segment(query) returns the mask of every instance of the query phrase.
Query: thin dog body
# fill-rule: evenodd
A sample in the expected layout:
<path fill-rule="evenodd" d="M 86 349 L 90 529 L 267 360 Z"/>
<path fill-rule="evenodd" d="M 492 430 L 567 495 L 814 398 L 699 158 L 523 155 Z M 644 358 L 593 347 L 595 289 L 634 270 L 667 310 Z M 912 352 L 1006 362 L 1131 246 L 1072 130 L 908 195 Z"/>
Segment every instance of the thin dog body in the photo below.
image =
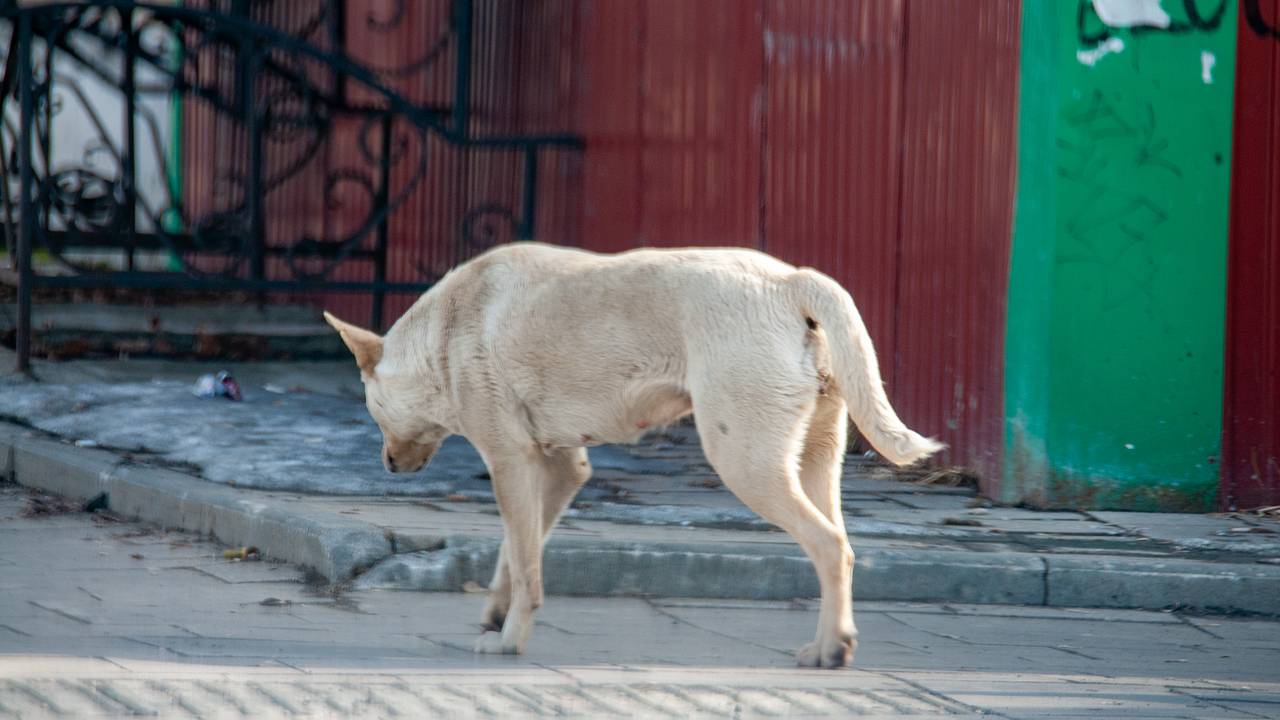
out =
<path fill-rule="evenodd" d="M 454 269 L 414 304 L 383 337 L 326 315 L 356 357 L 364 381 L 367 407 L 383 433 L 382 462 L 390 472 L 414 472 L 425 465 L 447 435 L 461 434 L 487 463 L 505 533 L 475 649 L 487 653 L 523 653 L 543 596 L 541 552 L 548 532 L 591 473 L 585 448 L 599 443 L 633 443 L 652 430 L 694 413 L 706 457 L 727 487 L 757 514 L 792 535 L 816 567 L 822 593 L 816 638 L 796 652 L 800 666 L 840 667 L 850 663 L 857 645 L 851 598 L 853 560 L 840 505 L 840 482 L 849 416 L 882 457 L 899 465 L 914 463 L 943 447 L 902 424 L 885 395 L 871 341 L 849 294 L 832 279 L 811 269 L 799 269 L 756 251 L 737 249 L 637 250 L 610 256 L 531 242 L 501 246 Z"/>

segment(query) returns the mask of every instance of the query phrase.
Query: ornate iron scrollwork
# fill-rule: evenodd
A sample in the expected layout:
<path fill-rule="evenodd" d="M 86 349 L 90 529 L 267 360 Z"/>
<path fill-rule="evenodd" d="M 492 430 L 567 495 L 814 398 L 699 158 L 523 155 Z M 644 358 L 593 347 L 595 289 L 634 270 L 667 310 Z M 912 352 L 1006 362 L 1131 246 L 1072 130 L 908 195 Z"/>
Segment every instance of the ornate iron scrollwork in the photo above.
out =
<path fill-rule="evenodd" d="M 416 290 L 435 280 L 441 268 L 426 269 L 416 282 L 386 282 L 386 262 L 391 218 L 427 181 L 428 156 L 442 147 L 522 153 L 525 163 L 522 213 L 488 199 L 464 214 L 459 227 L 456 260 L 530 233 L 538 146 L 578 144 L 572 136 L 471 138 L 467 123 L 471 36 L 471 0 L 453 0 L 442 32 L 413 59 L 380 66 L 348 53 L 337 0 L 286 3 L 282 0 L 193 0 L 177 5 L 120 0 L 22 5 L 0 1 L 0 39 L 8 32 L 0 91 L 0 139 L 7 169 L 5 214 L 11 228 L 21 226 L 19 315 L 29 312 L 30 285 L 85 287 L 121 282 L 141 287 L 276 289 L 363 288 L 375 295 L 375 320 L 383 292 Z M 455 88 L 428 88 L 433 98 L 452 98 L 457 108 L 415 101 L 396 89 L 441 76 L 427 71 L 451 56 Z M 417 9 L 397 0 L 386 12 L 363 17 L 365 32 L 383 35 L 411 28 Z M 338 268 L 356 262 L 375 265 L 373 282 L 334 281 Z M 46 275 L 31 272 L 32 249 L 43 249 L 70 274 Z M 283 196 L 307 198 L 307 210 L 291 206 L 295 221 L 282 223 L 275 207 Z M 140 253 L 165 259 L 158 274 L 155 262 L 134 264 Z M 189 144 L 199 166 L 174 150 Z M 289 16 L 275 28 L 262 21 Z M 281 190 L 303 187 L 314 193 Z"/>

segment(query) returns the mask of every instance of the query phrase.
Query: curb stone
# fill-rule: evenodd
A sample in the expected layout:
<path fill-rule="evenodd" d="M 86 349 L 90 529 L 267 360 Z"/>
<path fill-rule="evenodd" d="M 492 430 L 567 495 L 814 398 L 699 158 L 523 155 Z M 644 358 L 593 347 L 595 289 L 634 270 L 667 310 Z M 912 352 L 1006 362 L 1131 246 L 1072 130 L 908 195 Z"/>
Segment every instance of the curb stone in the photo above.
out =
<path fill-rule="evenodd" d="M 26 429 L 0 422 L 0 478 L 82 500 L 107 492 L 113 512 L 166 526 L 211 535 L 230 545 L 254 545 L 266 556 L 309 567 L 336 584 L 357 577 L 356 587 L 456 591 L 469 581 L 487 583 L 496 559 L 498 539 L 468 536 L 398 538 L 372 524 L 331 514 L 300 514 L 254 499 L 254 494 L 168 470 L 123 464 L 114 454 L 32 436 Z M 1280 566 L 1112 556 L 856 548 L 855 597 L 861 600 L 881 600 L 1155 609 L 1178 608 L 1280 615 Z M 568 595 L 636 595 L 773 600 L 818 596 L 816 574 L 798 547 L 742 548 L 726 543 L 625 543 L 552 537 L 543 560 L 549 593 Z"/>
<path fill-rule="evenodd" d="M 1048 591 L 1047 604 L 1051 606 L 1093 606 L 1123 608 L 1158 608 L 1170 606 L 1173 599 L 1179 607 L 1203 610 L 1253 613 L 1275 615 L 1280 613 L 1280 567 L 1256 564 L 1224 564 L 1178 559 L 1070 556 L 1046 557 L 1048 568 L 1046 584 Z"/>
<path fill-rule="evenodd" d="M 1174 607 L 1192 610 L 1280 615 L 1280 568 L 1266 565 L 1213 563 L 1193 560 L 915 550 L 869 549 L 855 553 L 854 592 L 855 600 L 934 602 L 1159 610 Z M 542 560 L 547 593 L 559 595 L 634 595 L 762 600 L 785 600 L 819 596 L 818 582 L 809 562 L 800 551 L 737 552 L 722 545 L 615 545 L 551 538 Z M 469 582 L 487 584 L 497 558 L 497 540 L 469 537 L 447 538 L 442 549 L 398 554 L 379 562 L 355 581 L 358 588 L 458 592 Z"/>
<path fill-rule="evenodd" d="M 224 543 L 257 547 L 263 555 L 309 567 L 334 583 L 344 582 L 392 554 L 392 542 L 385 532 L 376 526 L 336 516 L 309 517 L 246 498 L 241 492 L 168 470 L 120 464 L 118 458 L 106 451 L 75 448 L 47 439 L 15 437 L 13 433 L 0 433 L 0 458 L 11 454 L 13 476 L 20 484 L 84 500 L 106 492 L 111 510 L 128 517 L 212 536 Z"/>
<path fill-rule="evenodd" d="M 15 482 L 14 471 L 14 446 L 5 442 L 3 436 L 0 436 L 0 482 L 11 483 Z"/>
<path fill-rule="evenodd" d="M 810 562 L 798 547 L 749 553 L 720 544 L 681 543 L 640 545 L 551 538 L 545 549 L 543 565 L 547 593 L 562 595 L 635 595 L 762 600 L 784 600 L 819 596 L 818 581 Z M 999 555 L 973 552 L 875 549 L 855 553 L 855 599 L 1033 605 L 1045 605 L 1045 562 L 1035 555 Z M 471 537 L 449 537 L 441 550 L 399 554 L 378 563 L 355 582 L 361 589 L 403 589 L 457 592 L 468 582 L 487 584 L 496 562 L 498 541 Z"/>

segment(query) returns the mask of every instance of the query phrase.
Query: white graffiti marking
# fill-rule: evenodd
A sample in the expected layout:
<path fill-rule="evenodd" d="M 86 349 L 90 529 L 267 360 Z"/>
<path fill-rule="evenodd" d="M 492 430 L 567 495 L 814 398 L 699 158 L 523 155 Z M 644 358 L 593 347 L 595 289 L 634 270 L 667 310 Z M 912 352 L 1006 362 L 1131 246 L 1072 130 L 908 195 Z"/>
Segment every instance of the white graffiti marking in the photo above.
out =
<path fill-rule="evenodd" d="M 1095 13 L 1104 24 L 1114 28 L 1131 27 L 1145 27 L 1168 28 L 1172 22 L 1170 16 L 1161 6 L 1161 0 L 1092 0 Z"/>

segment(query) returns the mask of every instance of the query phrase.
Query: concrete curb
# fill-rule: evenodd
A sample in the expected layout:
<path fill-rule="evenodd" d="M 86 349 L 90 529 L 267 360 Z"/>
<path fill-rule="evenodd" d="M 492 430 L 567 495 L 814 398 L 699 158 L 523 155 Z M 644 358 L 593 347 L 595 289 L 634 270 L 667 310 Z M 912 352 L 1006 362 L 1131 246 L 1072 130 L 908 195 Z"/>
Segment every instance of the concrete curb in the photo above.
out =
<path fill-rule="evenodd" d="M 254 500 L 254 493 L 204 481 L 174 471 L 121 464 L 114 454 L 35 437 L 14 426 L 0 424 L 0 478 L 83 500 L 107 492 L 112 511 L 149 522 L 210 535 L 230 545 L 256 545 L 264 555 L 309 567 L 335 583 L 359 576 L 356 587 L 459 592 L 467 582 L 487 583 L 496 559 L 498 539 L 473 537 L 395 538 L 374 525 L 335 515 L 307 516 Z M 1156 558 L 928 550 L 856 549 L 855 598 L 862 600 L 883 600 L 1153 609 L 1180 608 L 1280 615 L 1280 566 Z M 562 595 L 628 595 L 779 600 L 818 596 L 817 576 L 799 548 L 718 543 L 611 543 L 552 537 L 543 560 L 547 592 Z"/>
<path fill-rule="evenodd" d="M 647 544 L 607 543 L 551 538 L 544 553 L 543 570 L 547 593 L 563 595 L 636 595 L 764 600 L 785 600 L 819 596 L 818 580 L 811 564 L 798 547 L 759 549 L 695 543 Z M 975 603 L 1043 605 L 1045 600 L 1045 563 L 1037 556 L 942 551 L 873 549 L 856 553 L 855 596 L 864 600 L 939 601 Z M 471 537 L 450 537 L 441 549 L 394 555 L 373 567 L 356 581 L 357 588 L 459 591 L 468 582 L 487 584 L 496 561 L 498 541 Z"/>
<path fill-rule="evenodd" d="M 170 527 L 210 535 L 227 544 L 257 547 L 263 555 L 309 567 L 333 582 L 345 581 L 393 553 L 391 540 L 376 526 L 335 516 L 312 518 L 253 501 L 240 491 L 167 470 L 119 464 L 119 459 L 108 452 L 78 448 L 39 438 L 26 438 L 5 429 L 0 431 L 0 458 L 8 457 L 6 476 L 24 485 L 83 500 L 107 493 L 109 509 L 122 515 Z M 0 472 L 7 463 L 0 460 Z"/>
<path fill-rule="evenodd" d="M 854 598 L 869 601 L 916 601 L 1142 609 L 1178 608 L 1280 615 L 1280 568 L 1265 565 L 1215 563 L 1192 560 L 918 550 L 868 549 L 855 553 Z M 817 578 L 801 550 L 729 548 L 723 545 L 603 543 L 551 538 L 542 560 L 547 593 L 562 595 L 629 595 L 776 600 L 818 596 Z M 444 537 L 442 549 L 396 554 L 375 565 L 355 582 L 358 588 L 460 592 L 468 582 L 487 584 L 496 561 L 498 541 L 471 537 Z"/>
<path fill-rule="evenodd" d="M 1047 556 L 1046 605 L 1158 609 L 1170 606 L 1173 599 L 1179 607 L 1202 610 L 1280 615 L 1280 567 L 1272 565 L 1204 562 L 1195 560 L 1055 555 Z"/>

